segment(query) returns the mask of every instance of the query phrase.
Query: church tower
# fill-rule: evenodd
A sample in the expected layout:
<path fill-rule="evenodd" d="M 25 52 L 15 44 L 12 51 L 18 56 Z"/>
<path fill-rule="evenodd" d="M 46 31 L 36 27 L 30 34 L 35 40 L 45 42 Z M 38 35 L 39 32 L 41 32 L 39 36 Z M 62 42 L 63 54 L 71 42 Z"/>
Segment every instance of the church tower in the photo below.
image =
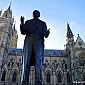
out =
<path fill-rule="evenodd" d="M 16 48 L 17 46 L 17 32 L 15 28 L 15 25 L 13 25 L 14 22 L 14 18 L 12 18 L 12 10 L 10 9 L 11 5 L 10 5 L 6 11 L 2 14 L 0 14 L 0 66 L 3 67 L 3 65 L 7 62 L 8 48 L 12 48 L 10 47 Z"/>
<path fill-rule="evenodd" d="M 68 68 L 72 77 L 71 76 L 71 81 L 73 81 L 74 80 L 72 75 L 74 71 L 73 68 L 74 68 L 75 54 L 75 50 L 74 46 L 75 48 L 74 36 L 72 32 L 68 23 L 67 24 L 67 36 L 65 37 L 67 37 L 66 50 L 67 60 L 68 58 L 67 62 L 68 60 Z"/>
<path fill-rule="evenodd" d="M 17 38 L 18 38 L 16 29 L 15 28 L 15 23 L 13 26 L 14 20 L 14 18 L 12 18 L 12 10 L 10 9 L 11 5 L 11 3 L 7 10 L 3 13 L 2 17 L 8 20 L 9 27 L 8 31 L 9 29 L 9 37 L 10 35 L 9 39 L 9 43 L 8 47 L 11 48 L 16 48 L 17 46 Z"/>

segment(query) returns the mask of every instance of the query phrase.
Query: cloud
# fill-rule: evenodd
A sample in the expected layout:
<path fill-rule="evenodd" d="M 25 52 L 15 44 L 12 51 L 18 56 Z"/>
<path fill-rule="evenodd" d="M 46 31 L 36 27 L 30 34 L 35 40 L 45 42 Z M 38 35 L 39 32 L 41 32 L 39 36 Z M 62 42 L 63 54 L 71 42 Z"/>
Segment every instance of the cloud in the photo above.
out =
<path fill-rule="evenodd" d="M 66 39 L 62 37 L 64 37 L 61 30 L 60 31 L 59 27 L 55 26 L 57 27 L 55 27 L 49 23 L 47 21 L 47 25 L 49 29 L 50 27 L 50 34 L 48 38 L 46 39 L 45 40 L 45 48 L 48 49 L 64 49 L 64 44 L 63 44 L 65 40 L 63 39 Z"/>

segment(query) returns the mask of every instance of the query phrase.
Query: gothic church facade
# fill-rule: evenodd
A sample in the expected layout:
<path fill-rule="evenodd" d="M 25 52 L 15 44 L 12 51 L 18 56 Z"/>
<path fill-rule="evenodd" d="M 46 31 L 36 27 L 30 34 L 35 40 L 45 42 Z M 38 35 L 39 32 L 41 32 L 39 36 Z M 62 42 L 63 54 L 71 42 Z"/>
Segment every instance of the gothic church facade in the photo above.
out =
<path fill-rule="evenodd" d="M 67 24 L 67 36 L 65 48 L 64 50 L 55 50 L 45 49 L 44 54 L 44 61 L 42 69 L 43 69 L 42 75 L 43 79 L 43 81 L 44 85 L 76 85 L 76 83 L 79 83 L 79 85 L 83 85 L 85 81 L 85 44 L 84 42 L 78 34 L 78 36 L 75 42 L 74 40 L 74 36 L 72 32 L 68 23 Z M 12 11 L 9 6 L 7 10 L 6 10 L 2 15 L 0 11 L 0 85 L 20 85 L 21 80 L 22 68 L 23 50 L 17 48 L 17 41 L 18 37 L 17 32 L 15 28 L 14 19 L 12 16 Z M 35 73 L 33 65 L 30 70 L 30 72 L 29 85 L 34 85 L 35 81 Z"/>

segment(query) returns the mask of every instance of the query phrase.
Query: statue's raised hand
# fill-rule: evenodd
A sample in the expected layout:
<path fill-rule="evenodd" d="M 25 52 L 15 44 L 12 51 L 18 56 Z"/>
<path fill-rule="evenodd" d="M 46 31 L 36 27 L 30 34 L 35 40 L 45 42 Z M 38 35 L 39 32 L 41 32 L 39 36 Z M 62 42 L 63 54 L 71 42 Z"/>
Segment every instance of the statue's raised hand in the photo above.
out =
<path fill-rule="evenodd" d="M 45 34 L 45 38 L 47 38 L 48 37 L 50 33 L 50 29 L 48 29 Z"/>
<path fill-rule="evenodd" d="M 50 29 L 46 30 L 48 31 L 48 36 L 50 33 Z"/>
<path fill-rule="evenodd" d="M 23 23 L 24 25 L 24 17 L 21 16 L 20 20 L 22 25 Z"/>

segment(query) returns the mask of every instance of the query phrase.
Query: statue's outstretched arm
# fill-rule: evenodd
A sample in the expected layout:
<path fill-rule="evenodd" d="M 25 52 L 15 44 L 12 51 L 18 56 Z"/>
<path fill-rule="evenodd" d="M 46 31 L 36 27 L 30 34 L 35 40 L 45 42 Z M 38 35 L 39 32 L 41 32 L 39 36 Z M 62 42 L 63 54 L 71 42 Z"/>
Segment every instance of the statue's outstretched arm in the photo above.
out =
<path fill-rule="evenodd" d="M 48 37 L 50 33 L 50 29 L 49 28 L 46 32 L 45 37 L 46 39 Z"/>
<path fill-rule="evenodd" d="M 48 37 L 50 33 L 50 29 L 47 30 L 47 26 L 45 22 L 43 26 L 44 31 L 44 35 L 46 39 Z"/>

